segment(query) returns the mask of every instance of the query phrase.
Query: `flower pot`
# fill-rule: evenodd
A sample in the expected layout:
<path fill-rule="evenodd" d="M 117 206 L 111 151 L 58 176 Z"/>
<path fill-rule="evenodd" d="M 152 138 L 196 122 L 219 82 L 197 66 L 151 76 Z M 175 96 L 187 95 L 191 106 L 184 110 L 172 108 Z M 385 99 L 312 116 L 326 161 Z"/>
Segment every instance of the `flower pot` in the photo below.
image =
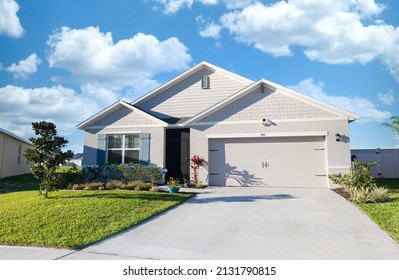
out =
<path fill-rule="evenodd" d="M 168 187 L 168 191 L 171 193 L 175 193 L 179 192 L 180 187 Z"/>

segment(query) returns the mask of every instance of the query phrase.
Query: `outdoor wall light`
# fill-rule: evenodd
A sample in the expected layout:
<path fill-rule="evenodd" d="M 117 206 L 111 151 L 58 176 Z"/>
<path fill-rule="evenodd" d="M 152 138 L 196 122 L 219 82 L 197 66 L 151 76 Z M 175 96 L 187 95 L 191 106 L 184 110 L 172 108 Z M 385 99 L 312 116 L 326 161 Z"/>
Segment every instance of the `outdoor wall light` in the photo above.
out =
<path fill-rule="evenodd" d="M 341 136 L 338 132 L 335 136 L 336 137 L 336 141 L 339 142 L 341 141 Z"/>

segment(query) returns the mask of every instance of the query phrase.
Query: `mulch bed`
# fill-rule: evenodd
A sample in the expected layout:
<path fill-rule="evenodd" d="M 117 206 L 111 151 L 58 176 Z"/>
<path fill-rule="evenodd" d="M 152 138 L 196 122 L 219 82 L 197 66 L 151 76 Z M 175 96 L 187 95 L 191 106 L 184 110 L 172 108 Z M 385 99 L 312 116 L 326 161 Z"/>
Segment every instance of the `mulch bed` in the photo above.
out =
<path fill-rule="evenodd" d="M 342 188 L 334 188 L 336 189 L 331 189 L 335 192 L 343 197 L 349 201 L 351 201 L 350 198 L 350 197 L 349 193 Z"/>

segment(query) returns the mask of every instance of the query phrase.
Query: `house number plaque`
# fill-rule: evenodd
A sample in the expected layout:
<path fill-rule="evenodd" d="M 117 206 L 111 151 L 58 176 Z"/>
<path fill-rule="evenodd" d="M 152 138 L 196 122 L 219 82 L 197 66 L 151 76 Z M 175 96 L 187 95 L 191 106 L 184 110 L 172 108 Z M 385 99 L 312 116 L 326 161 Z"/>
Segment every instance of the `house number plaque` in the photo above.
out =
<path fill-rule="evenodd" d="M 262 168 L 268 168 L 270 165 L 266 162 L 262 162 Z"/>

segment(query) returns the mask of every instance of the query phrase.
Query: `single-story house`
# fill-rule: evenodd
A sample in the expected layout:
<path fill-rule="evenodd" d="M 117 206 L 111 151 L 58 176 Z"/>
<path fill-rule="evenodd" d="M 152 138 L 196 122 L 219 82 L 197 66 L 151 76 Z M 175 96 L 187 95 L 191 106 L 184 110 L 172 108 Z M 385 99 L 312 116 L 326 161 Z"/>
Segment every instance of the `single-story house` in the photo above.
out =
<path fill-rule="evenodd" d="M 332 187 L 327 174 L 348 172 L 351 162 L 348 124 L 358 118 L 355 114 L 325 103 L 264 79 L 254 81 L 205 62 L 201 62 L 185 72 L 132 102 L 118 101 L 78 125 L 78 129 L 84 130 L 84 154 L 83 167 L 107 163 L 118 163 L 137 162 L 167 167 L 167 177 L 184 178 L 193 177 L 189 159 L 194 155 L 203 156 L 207 164 L 199 170 L 200 179 L 204 184 L 220 186 L 326 187 Z"/>
<path fill-rule="evenodd" d="M 77 153 L 64 165 L 69 166 L 82 166 L 83 154 L 84 153 Z"/>
<path fill-rule="evenodd" d="M 375 149 L 351 149 L 352 158 L 359 160 L 366 163 L 376 163 L 370 170 L 371 174 L 374 178 L 399 178 L 399 149 L 382 149 L 379 148 Z"/>
<path fill-rule="evenodd" d="M 24 156 L 25 150 L 31 147 L 31 143 L 16 135 L 1 128 L 0 129 L 0 178 L 18 175 L 28 173 L 30 173 L 29 166 L 25 160 Z"/>

